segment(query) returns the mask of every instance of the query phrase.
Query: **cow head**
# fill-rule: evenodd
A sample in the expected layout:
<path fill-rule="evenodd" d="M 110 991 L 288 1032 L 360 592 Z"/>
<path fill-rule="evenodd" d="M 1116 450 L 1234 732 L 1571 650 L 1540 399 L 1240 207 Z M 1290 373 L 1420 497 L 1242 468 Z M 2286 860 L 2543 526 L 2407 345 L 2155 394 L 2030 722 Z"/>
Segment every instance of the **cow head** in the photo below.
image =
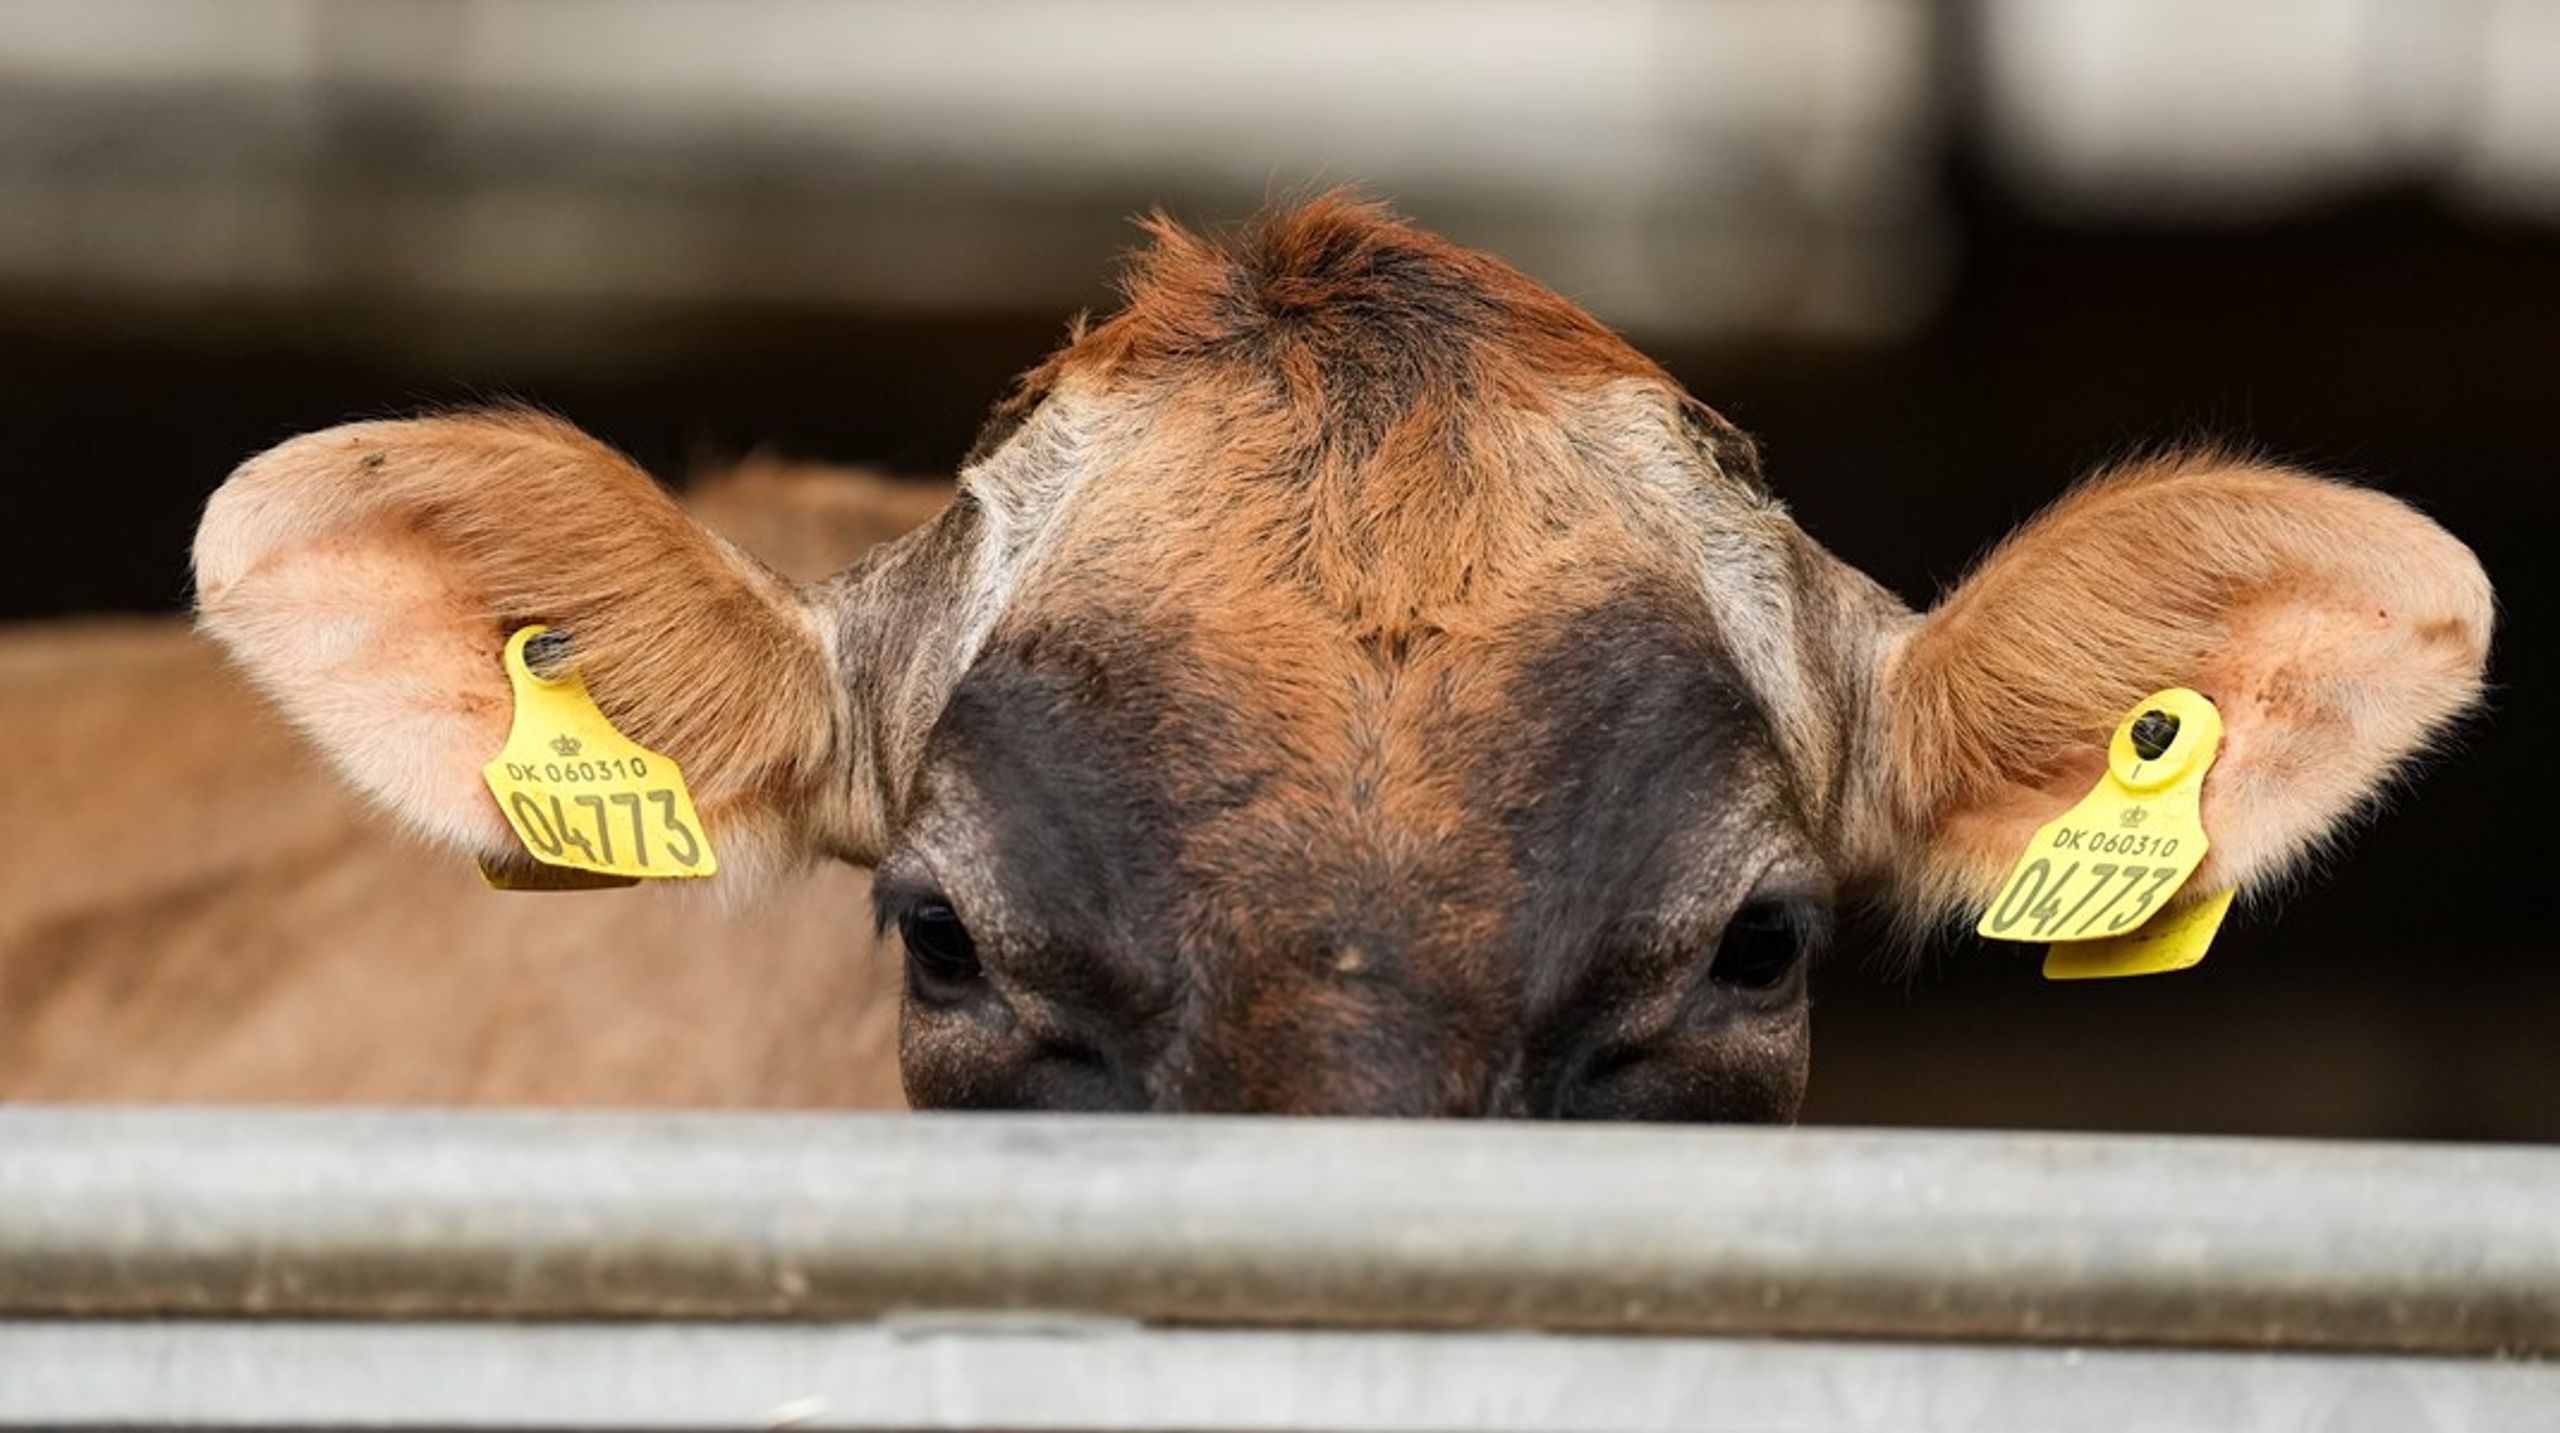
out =
<path fill-rule="evenodd" d="M 1807 1069 L 1805 965 L 1849 897 L 1932 921 L 1985 896 L 2031 831 L 2089 787 L 2114 720 L 2146 691 L 2187 684 L 2221 703 L 2228 738 L 2206 798 L 2215 851 L 2191 891 L 2267 882 L 2475 698 L 2491 621 L 2488 585 L 2464 547 L 2391 498 L 2228 456 L 2152 462 L 2089 482 L 2011 538 L 1932 612 L 1917 616 L 1807 538 L 1764 486 L 1751 443 L 1587 315 L 1508 268 L 1349 201 L 1322 200 L 1216 245 L 1159 224 L 1118 315 L 1078 334 L 1001 407 L 939 518 L 819 587 L 787 583 L 703 532 L 624 459 L 559 422 L 517 411 L 359 424 L 295 439 L 247 463 L 213 499 L 195 549 L 204 621 L 352 779 L 436 838 L 492 852 L 513 844 L 478 776 L 509 720 L 500 646 L 531 620 L 568 630 L 590 688 L 628 733 L 684 763 L 734 884 L 819 856 L 876 866 L 879 912 L 907 949 L 904 1078 L 922 1105 L 1786 1119 Z"/>

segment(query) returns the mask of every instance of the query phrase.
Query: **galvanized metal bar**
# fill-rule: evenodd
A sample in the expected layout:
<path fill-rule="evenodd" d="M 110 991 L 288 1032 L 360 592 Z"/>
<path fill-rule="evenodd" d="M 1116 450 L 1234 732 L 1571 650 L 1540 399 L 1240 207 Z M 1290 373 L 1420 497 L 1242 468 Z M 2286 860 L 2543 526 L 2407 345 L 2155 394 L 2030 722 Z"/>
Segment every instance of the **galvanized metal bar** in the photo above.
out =
<path fill-rule="evenodd" d="M 1141 1329 L 1133 1327 L 972 1328 L 777 1324 L 386 1324 L 98 1322 L 0 1326 L 0 1427 L 509 1428 L 745 1429 L 774 1428 L 1749 1430 L 1753 1433 L 2095 1433 L 2099 1430 L 2550 1433 L 2560 1429 L 2560 1366 L 2385 1356 L 1457 1333 Z"/>
<path fill-rule="evenodd" d="M 19 1110 L 0 1111 L 0 1314 L 864 1320 L 903 1310 L 1055 1309 L 1164 1324 L 1497 1329 L 2231 1346 L 2524 1355 L 2560 1354 L 2560 1150 L 2158 1138 L 1109 1118 Z"/>

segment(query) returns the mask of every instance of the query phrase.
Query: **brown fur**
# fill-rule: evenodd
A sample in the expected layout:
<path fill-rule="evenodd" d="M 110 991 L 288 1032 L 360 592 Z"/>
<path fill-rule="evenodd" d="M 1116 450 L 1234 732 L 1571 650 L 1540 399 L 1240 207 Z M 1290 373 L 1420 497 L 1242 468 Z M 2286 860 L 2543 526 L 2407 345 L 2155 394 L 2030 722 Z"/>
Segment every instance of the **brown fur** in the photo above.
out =
<path fill-rule="evenodd" d="M 1052 364 L 1059 371 L 1093 367 L 1134 382 L 1198 379 L 1202 362 L 1237 360 L 1273 369 L 1301 410 L 1309 434 L 1337 442 L 1359 439 L 1360 415 L 1376 398 L 1410 398 L 1431 381 L 1472 377 L 1482 386 L 1469 397 L 1498 405 L 1546 408 L 1557 385 L 1584 386 L 1618 376 L 1667 380 L 1658 367 L 1578 308 L 1501 261 L 1461 247 L 1401 220 L 1384 206 L 1337 192 L 1263 217 L 1232 243 L 1205 241 L 1159 213 L 1143 225 L 1150 240 L 1120 280 L 1126 304 L 1117 314 L 1079 334 Z M 1447 402 L 1461 395 L 1444 386 L 1430 396 Z"/>
<path fill-rule="evenodd" d="M 1592 459 L 1616 444 L 1600 424 L 1577 423 L 1576 401 L 1618 380 L 1651 394 L 1666 422 L 1696 410 L 1658 368 L 1584 313 L 1508 266 L 1407 225 L 1377 205 L 1332 195 L 1273 216 L 1230 245 L 1205 242 L 1159 216 L 1147 226 L 1154 241 L 1123 281 L 1128 306 L 1069 345 L 1031 388 L 1079 384 L 1111 391 L 1121 404 L 1157 408 L 1146 447 L 1123 461 L 1158 472 L 1113 485 L 1127 506 L 1110 517 L 1156 547 L 1138 561 L 1173 565 L 1172 544 L 1196 536 L 1211 581 L 1239 591 L 1280 576 L 1306 586 L 1368 636 L 1384 641 L 1501 584 L 1524 563 L 1555 561 L 1547 537 L 1628 503 L 1626 486 Z M 1158 536 L 1195 507 L 1222 531 Z M 1187 462 L 1259 480 L 1204 486 L 1181 468 Z"/>
<path fill-rule="evenodd" d="M 873 941 L 866 880 L 843 867 L 812 872 L 751 912 L 643 890 L 517 896 L 485 890 L 463 857 L 426 855 L 387 819 L 364 812 L 202 638 L 169 621 L 67 623 L 0 632 L 0 722 L 18 748 L 18 779 L 0 785 L 0 819 L 45 836 L 0 869 L 0 1099 L 896 1107 L 894 952 Z M 795 577 L 830 571 L 943 504 L 949 487 L 759 460 L 693 489 L 687 505 L 717 529 Z"/>

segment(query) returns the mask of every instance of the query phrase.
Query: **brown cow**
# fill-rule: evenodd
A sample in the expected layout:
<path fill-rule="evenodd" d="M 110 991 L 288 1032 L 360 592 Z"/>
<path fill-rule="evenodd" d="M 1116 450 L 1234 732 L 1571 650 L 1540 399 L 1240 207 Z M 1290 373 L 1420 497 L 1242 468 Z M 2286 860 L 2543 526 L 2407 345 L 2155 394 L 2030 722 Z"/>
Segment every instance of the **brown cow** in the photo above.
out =
<path fill-rule="evenodd" d="M 499 645 L 527 621 L 565 628 L 597 697 L 637 739 L 682 761 L 738 886 L 823 858 L 877 867 L 877 907 L 908 950 L 901 1050 L 906 1091 L 920 1105 L 1776 1119 L 1796 1110 L 1808 1058 L 1803 959 L 1853 896 L 1929 922 L 1979 903 L 2035 828 L 2089 787 L 2116 719 L 2148 690 L 2187 684 L 2220 702 L 2228 736 L 2205 801 L 2215 845 L 2190 894 L 2271 881 L 2477 696 L 2492 619 L 2488 583 L 2465 547 L 2398 501 L 2234 455 L 2150 461 L 2087 484 L 2015 535 L 1930 614 L 1916 615 L 1803 535 L 1763 485 L 1752 444 L 1584 313 L 1503 265 L 1338 197 L 1271 218 L 1229 245 L 1160 225 L 1118 315 L 1078 335 L 1002 406 L 941 519 L 819 587 L 785 581 L 709 537 L 618 455 L 558 422 L 514 412 L 358 424 L 296 439 L 244 465 L 213 500 L 195 548 L 204 622 L 350 778 L 436 840 L 494 854 L 513 844 L 478 775 L 509 721 Z"/>
<path fill-rule="evenodd" d="M 0 819 L 44 835 L 0 869 L 0 1098 L 55 1099 L 896 1106 L 894 958 L 845 933 L 867 931 L 867 882 L 843 867 L 823 869 L 752 911 L 655 891 L 519 896 L 488 892 L 465 860 L 426 860 L 392 821 L 349 804 L 333 777 L 221 663 L 213 645 L 171 621 L 63 623 L 0 633 L 0 723 L 18 754 L 17 776 L 0 786 Z M 703 522 L 786 571 L 818 576 L 923 521 L 948 498 L 948 487 L 759 460 L 692 488 L 687 503 Z"/>

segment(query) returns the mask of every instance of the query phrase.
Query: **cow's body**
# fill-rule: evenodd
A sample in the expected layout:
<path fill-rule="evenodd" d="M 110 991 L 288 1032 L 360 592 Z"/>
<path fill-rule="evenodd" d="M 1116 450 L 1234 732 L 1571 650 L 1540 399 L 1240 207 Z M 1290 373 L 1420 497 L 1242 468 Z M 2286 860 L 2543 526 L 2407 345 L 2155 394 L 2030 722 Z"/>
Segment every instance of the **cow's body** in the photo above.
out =
<path fill-rule="evenodd" d="M 1160 223 L 1117 315 L 1074 336 L 1000 411 L 940 518 L 818 587 L 793 582 L 711 540 L 617 454 L 561 423 L 514 411 L 349 426 L 291 441 L 243 466 L 212 502 L 195 551 L 205 622 L 351 777 L 433 837 L 495 855 L 516 846 L 478 774 L 509 721 L 499 648 L 528 622 L 568 632 L 588 687 L 634 738 L 681 761 L 736 884 L 827 858 L 877 868 L 875 904 L 908 956 L 900 1041 L 905 1089 L 923 1105 L 1782 1120 L 1797 1108 L 1808 1060 L 1805 968 L 1843 900 L 1881 903 L 1916 925 L 1976 908 L 2038 826 L 2090 787 L 2112 728 L 2148 691 L 2194 686 L 2220 704 L 2225 737 L 2202 807 L 2214 844 L 2182 900 L 2271 882 L 2477 697 L 2493 614 L 2487 580 L 2462 544 L 2398 501 L 2240 456 L 2200 452 L 2131 466 L 2085 485 L 2017 533 L 1931 612 L 1914 613 L 1802 533 L 1762 481 L 1751 443 L 1592 318 L 1517 272 L 1360 204 L 1328 197 L 1215 244 Z"/>
<path fill-rule="evenodd" d="M 334 773 L 269 712 L 208 640 L 174 619 L 63 622 L 0 632 L 0 729 L 11 733 L 16 776 L 0 785 L 0 822 L 34 835 L 0 871 L 0 1099 L 765 1106 L 897 1106 L 895 956 L 870 941 L 868 880 L 847 867 L 816 869 L 755 907 L 655 890 L 520 896 L 488 891 L 465 859 L 426 860 L 392 818 L 347 801 Z M 693 490 L 688 503 L 708 524 L 783 570 L 822 576 L 930 516 L 949 489 L 757 462 Z"/>

